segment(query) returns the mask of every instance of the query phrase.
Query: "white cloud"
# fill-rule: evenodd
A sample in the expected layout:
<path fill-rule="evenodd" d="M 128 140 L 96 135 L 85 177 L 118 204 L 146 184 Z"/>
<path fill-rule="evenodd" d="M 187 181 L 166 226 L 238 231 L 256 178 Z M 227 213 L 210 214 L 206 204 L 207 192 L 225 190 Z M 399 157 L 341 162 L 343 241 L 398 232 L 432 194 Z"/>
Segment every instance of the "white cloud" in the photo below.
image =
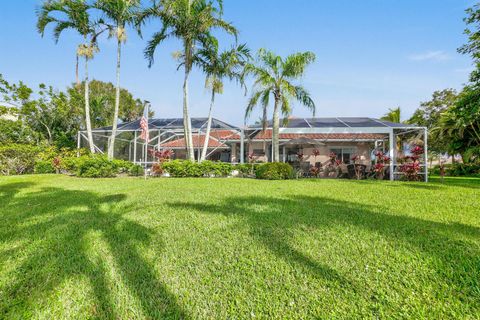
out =
<path fill-rule="evenodd" d="M 451 58 L 450 57 L 446 52 L 442 51 L 428 51 L 428 52 L 410 55 L 408 58 L 413 61 L 437 61 L 435 62 L 448 60 Z"/>

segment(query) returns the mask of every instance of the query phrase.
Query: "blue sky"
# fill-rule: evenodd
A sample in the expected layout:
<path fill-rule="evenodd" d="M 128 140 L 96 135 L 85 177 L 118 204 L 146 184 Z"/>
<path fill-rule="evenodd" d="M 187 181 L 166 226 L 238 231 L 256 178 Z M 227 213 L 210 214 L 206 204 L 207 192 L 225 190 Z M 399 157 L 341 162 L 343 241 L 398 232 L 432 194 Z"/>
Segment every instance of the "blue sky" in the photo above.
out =
<path fill-rule="evenodd" d="M 299 51 L 313 51 L 318 58 L 301 82 L 311 93 L 317 106 L 317 116 L 365 116 L 380 117 L 389 108 L 401 106 L 404 118 L 410 116 L 421 101 L 428 100 L 434 90 L 449 88 L 460 88 L 468 79 L 468 74 L 472 67 L 470 59 L 457 53 L 456 49 L 467 41 L 463 34 L 465 9 L 474 4 L 474 0 L 334 0 L 224 0 L 225 19 L 234 23 L 240 31 L 240 42 L 246 42 L 254 52 L 263 46 L 283 55 Z M 73 32 L 64 34 L 56 46 L 49 31 L 43 39 L 35 30 L 35 9 L 41 2 L 37 0 L 10 1 L 2 0 L 0 4 L 0 72 L 10 81 L 22 80 L 33 87 L 42 82 L 62 90 L 74 81 L 75 49 L 80 40 Z M 143 40 L 131 31 L 123 54 L 121 84 L 137 97 L 151 101 L 157 117 L 181 117 L 182 72 L 177 70 L 171 54 L 180 48 L 180 42 L 170 40 L 158 49 L 154 65 L 150 70 L 142 53 L 147 39 L 159 26 L 158 22 L 152 22 L 145 28 Z M 217 98 L 214 116 L 237 125 L 243 123 L 243 116 L 248 97 L 234 83 L 225 86 L 225 93 Z M 90 66 L 91 77 L 105 81 L 115 81 L 115 43 L 103 38 L 100 43 L 101 50 Z M 210 95 L 205 90 L 203 76 L 195 71 L 191 79 L 191 116 L 206 116 Z M 309 116 L 308 112 L 300 106 L 294 105 L 294 116 Z M 230 45 L 230 39 L 222 35 L 223 44 Z M 256 112 L 250 121 L 260 117 Z"/>

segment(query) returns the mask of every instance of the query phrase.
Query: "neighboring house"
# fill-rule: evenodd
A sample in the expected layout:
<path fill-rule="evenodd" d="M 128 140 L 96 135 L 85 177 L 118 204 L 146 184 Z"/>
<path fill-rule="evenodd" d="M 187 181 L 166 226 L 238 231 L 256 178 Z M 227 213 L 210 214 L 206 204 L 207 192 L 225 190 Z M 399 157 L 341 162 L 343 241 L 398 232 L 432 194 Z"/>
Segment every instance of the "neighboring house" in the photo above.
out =
<path fill-rule="evenodd" d="M 339 117 L 335 118 L 290 118 L 286 125 L 280 127 L 280 156 L 282 161 L 296 163 L 303 154 L 302 162 L 308 162 L 312 165 L 328 162 L 331 152 L 345 165 L 351 163 L 353 155 L 359 156 L 357 162 L 369 165 L 375 160 L 374 152 L 381 150 L 389 154 L 394 167 L 397 163 L 397 158 L 404 149 L 397 142 L 397 137 L 409 135 L 413 137 L 426 147 L 426 128 L 365 117 Z M 264 132 L 261 125 L 256 125 L 240 128 L 213 118 L 211 135 L 208 146 L 208 159 L 237 163 L 252 161 L 265 162 L 272 161 L 272 134 L 271 123 Z M 150 140 L 147 149 L 174 149 L 175 158 L 185 158 L 185 141 L 183 135 L 183 119 L 149 119 Z M 145 154 L 145 143 L 139 139 L 141 130 L 139 120 L 119 125 L 119 140 L 124 142 L 117 147 L 116 157 L 139 163 L 151 163 L 156 160 Z M 206 118 L 192 118 L 193 143 L 196 155 L 200 154 L 205 140 Z M 93 130 L 95 140 L 99 150 L 105 150 L 111 130 L 110 126 Z M 79 146 L 86 146 L 86 134 L 83 130 L 79 135 Z"/>

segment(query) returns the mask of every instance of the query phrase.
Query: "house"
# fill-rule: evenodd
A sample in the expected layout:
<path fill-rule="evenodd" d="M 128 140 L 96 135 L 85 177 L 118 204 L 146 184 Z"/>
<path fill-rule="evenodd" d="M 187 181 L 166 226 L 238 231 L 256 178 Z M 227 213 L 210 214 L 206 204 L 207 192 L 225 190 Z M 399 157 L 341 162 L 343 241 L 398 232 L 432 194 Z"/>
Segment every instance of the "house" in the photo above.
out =
<path fill-rule="evenodd" d="M 328 162 L 333 153 L 340 164 L 349 165 L 355 155 L 356 163 L 371 166 L 375 161 L 375 152 L 382 151 L 389 155 L 391 162 L 390 178 L 394 179 L 396 174 L 400 174 L 397 169 L 399 156 L 408 152 L 409 144 L 414 141 L 424 147 L 426 158 L 427 144 L 427 128 L 364 117 L 333 117 L 331 118 L 289 118 L 280 128 L 279 133 L 280 155 L 281 161 L 293 163 L 302 162 L 313 166 Z M 264 131 L 261 124 L 253 125 L 242 128 L 236 127 L 218 119 L 213 119 L 211 133 L 208 144 L 207 159 L 234 163 L 253 162 L 268 162 L 272 160 L 272 130 L 270 122 Z M 183 134 L 183 118 L 149 120 L 150 141 L 146 144 L 140 138 L 140 120 L 119 124 L 114 157 L 123 158 L 138 163 L 150 164 L 156 161 L 147 150 L 172 149 L 175 157 L 181 159 L 186 157 L 185 142 Z M 205 140 L 206 118 L 192 118 L 193 145 L 197 159 L 203 147 Z M 111 131 L 111 126 L 93 130 L 96 147 L 101 152 L 106 149 Z M 78 147 L 86 146 L 86 131 L 79 132 Z"/>

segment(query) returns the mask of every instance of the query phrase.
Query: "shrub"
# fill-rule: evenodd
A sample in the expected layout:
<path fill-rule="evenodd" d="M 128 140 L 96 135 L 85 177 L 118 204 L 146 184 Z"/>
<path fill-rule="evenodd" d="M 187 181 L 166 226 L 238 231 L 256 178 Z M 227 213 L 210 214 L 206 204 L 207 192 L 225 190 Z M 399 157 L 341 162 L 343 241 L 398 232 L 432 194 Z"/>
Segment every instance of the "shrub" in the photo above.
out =
<path fill-rule="evenodd" d="M 28 145 L 20 144 L 8 144 L 0 147 L 0 173 L 4 175 L 17 174 L 23 174 L 34 173 L 35 161 L 39 152 L 42 151 L 40 147 Z"/>
<path fill-rule="evenodd" d="M 130 168 L 129 169 L 128 174 L 131 176 L 143 176 L 144 174 L 144 168 L 140 165 L 136 164 L 132 164 Z"/>
<path fill-rule="evenodd" d="M 207 177 L 214 176 L 218 177 L 223 176 L 228 176 L 232 171 L 234 167 L 229 163 L 208 161 L 204 161 L 200 163 L 190 161 L 186 160 L 174 160 L 161 163 L 162 172 L 168 172 L 171 176 L 176 177 Z"/>
<path fill-rule="evenodd" d="M 120 173 L 129 173 L 130 175 L 130 172 L 133 166 L 135 166 L 132 162 L 124 160 L 118 159 L 113 159 L 112 161 L 117 169 L 117 172 Z"/>
<path fill-rule="evenodd" d="M 88 156 L 84 156 L 80 157 L 67 157 L 62 159 L 61 165 L 60 167 L 62 170 L 72 174 L 75 174 L 77 170 L 79 164 L 82 158 L 82 157 L 86 157 Z"/>
<path fill-rule="evenodd" d="M 52 164 L 52 163 L 53 162 L 49 161 L 40 160 L 36 162 L 34 168 L 34 173 L 37 174 L 44 174 L 55 173 L 55 169 Z"/>
<path fill-rule="evenodd" d="M 44 174 L 55 173 L 55 169 L 53 166 L 51 161 L 40 160 L 36 162 L 34 166 L 34 173 L 37 174 Z"/>
<path fill-rule="evenodd" d="M 273 162 L 275 163 L 266 163 L 258 166 L 255 172 L 256 178 L 260 179 L 275 180 L 280 180 L 289 179 L 294 177 L 294 173 L 293 169 L 291 165 L 287 163 Z"/>
<path fill-rule="evenodd" d="M 480 176 L 480 164 L 470 163 L 465 164 L 463 163 L 455 163 L 450 165 L 446 165 L 446 174 L 450 176 Z"/>
<path fill-rule="evenodd" d="M 100 177 L 114 177 L 118 173 L 118 169 L 114 161 L 108 160 L 106 156 L 94 155 L 92 156 L 83 156 L 79 158 L 76 163 L 76 170 L 75 172 L 76 176 L 81 177 L 97 178 Z"/>

